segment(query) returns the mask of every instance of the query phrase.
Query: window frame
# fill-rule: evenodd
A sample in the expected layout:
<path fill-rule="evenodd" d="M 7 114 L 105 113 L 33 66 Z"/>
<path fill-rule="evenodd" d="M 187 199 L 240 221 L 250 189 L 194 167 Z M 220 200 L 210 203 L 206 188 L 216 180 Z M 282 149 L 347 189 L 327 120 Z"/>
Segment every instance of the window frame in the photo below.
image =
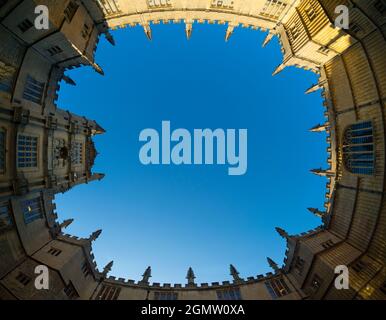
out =
<path fill-rule="evenodd" d="M 216 292 L 217 300 L 222 301 L 239 300 L 243 300 L 239 287 L 228 287 L 230 288 L 225 288 L 216 290 Z"/>
<path fill-rule="evenodd" d="M 0 134 L 3 134 L 4 138 L 4 145 L 2 149 L 3 153 L 3 163 L 4 163 L 3 167 L 0 167 L 0 175 L 4 175 L 6 173 L 7 169 L 7 151 L 8 153 L 7 146 L 7 138 L 8 134 L 7 133 L 7 129 L 3 127 L 0 127 Z M 1 149 L 0 151 L 0 156 L 1 154 Z M 1 148 L 1 143 L 0 146 Z"/>
<path fill-rule="evenodd" d="M 70 159 L 71 165 L 75 167 L 78 166 L 78 167 L 83 165 L 85 161 L 85 145 L 84 141 L 79 140 L 75 140 L 71 142 L 70 149 Z M 74 151 L 76 151 L 76 153 L 77 157 L 75 159 L 74 155 Z M 78 147 L 80 144 L 81 148 L 79 149 Z M 74 160 L 76 159 L 77 161 L 75 162 Z"/>
<path fill-rule="evenodd" d="M 376 175 L 376 145 L 375 136 L 376 129 L 372 120 L 365 120 L 349 125 L 344 129 L 342 139 L 342 162 L 345 170 L 354 175 L 362 177 L 370 177 Z M 352 132 L 360 133 L 362 130 L 363 134 L 354 135 L 349 137 Z M 368 163 L 368 166 L 360 166 L 360 163 Z M 371 131 L 371 134 L 365 134 L 367 131 Z M 365 155 L 369 155 L 369 159 L 366 159 Z M 365 140 L 369 138 L 369 142 Z"/>
<path fill-rule="evenodd" d="M 18 134 L 17 132 L 16 142 L 17 140 L 16 147 L 16 166 L 17 170 L 30 171 L 35 171 L 39 169 L 39 165 L 40 155 L 39 156 L 40 150 L 40 136 L 36 134 L 32 134 L 27 132 L 19 132 Z M 19 138 L 20 136 L 24 136 L 36 139 L 36 166 L 20 166 L 19 159 Z M 25 151 L 21 151 L 25 153 L 27 152 Z"/>
<path fill-rule="evenodd" d="M 291 294 L 291 290 L 285 281 L 282 277 L 278 277 L 280 278 L 275 278 L 266 280 L 264 283 L 268 292 L 274 300 L 277 299 L 281 298 L 290 294 Z M 284 292 L 281 291 L 284 290 Z"/>
<path fill-rule="evenodd" d="M 24 223 L 27 225 L 36 221 L 44 218 L 45 214 L 44 213 L 44 207 L 43 200 L 41 195 L 40 195 L 38 196 L 37 196 L 21 200 L 21 203 L 20 203 L 23 216 Z M 27 203 L 32 201 L 38 201 L 37 205 L 39 205 L 38 209 L 41 209 L 28 217 L 26 215 L 28 209 L 28 212 L 32 212 L 34 209 Z"/>
<path fill-rule="evenodd" d="M 8 230 L 14 226 L 14 223 L 12 213 L 12 209 L 10 201 L 6 200 L 7 201 L 0 201 L 0 231 Z M 1 221 L 6 221 L 3 226 L 1 223 Z"/>

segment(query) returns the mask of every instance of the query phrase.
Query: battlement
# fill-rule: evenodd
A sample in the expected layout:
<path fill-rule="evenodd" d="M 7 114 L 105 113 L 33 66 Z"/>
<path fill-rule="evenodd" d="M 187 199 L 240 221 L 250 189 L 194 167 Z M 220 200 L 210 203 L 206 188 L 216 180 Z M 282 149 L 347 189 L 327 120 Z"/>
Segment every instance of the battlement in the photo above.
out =
<path fill-rule="evenodd" d="M 271 272 L 267 272 L 269 273 L 249 277 L 235 281 L 231 281 L 227 280 L 221 282 L 201 283 L 192 285 L 186 284 L 177 283 L 173 284 L 169 283 L 163 283 L 153 282 L 145 285 L 142 281 L 137 281 L 130 279 L 118 278 L 111 276 L 104 280 L 104 283 L 112 285 L 119 286 L 135 288 L 145 288 L 151 290 L 196 290 L 219 289 L 233 287 L 237 287 L 241 285 L 253 284 L 271 279 L 278 275 Z"/>

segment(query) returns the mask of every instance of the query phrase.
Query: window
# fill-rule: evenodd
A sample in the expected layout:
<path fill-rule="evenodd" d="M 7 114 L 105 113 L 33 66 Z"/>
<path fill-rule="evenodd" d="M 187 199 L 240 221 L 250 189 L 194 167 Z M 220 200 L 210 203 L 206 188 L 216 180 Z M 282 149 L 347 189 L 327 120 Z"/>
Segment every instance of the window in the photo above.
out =
<path fill-rule="evenodd" d="M 362 271 L 366 268 L 367 264 L 366 263 L 362 261 L 359 261 L 355 263 L 352 267 L 353 270 L 358 273 Z"/>
<path fill-rule="evenodd" d="M 31 280 L 32 279 L 23 273 L 21 272 L 20 271 L 16 277 L 16 280 L 24 286 L 28 285 L 28 284 Z"/>
<path fill-rule="evenodd" d="M 383 292 L 386 296 L 386 281 L 384 282 L 383 282 L 382 286 L 380 288 L 381 292 Z"/>
<path fill-rule="evenodd" d="M 304 269 L 305 262 L 302 258 L 298 257 L 297 256 L 295 263 L 294 268 L 297 272 L 300 276 L 301 275 Z"/>
<path fill-rule="evenodd" d="M 30 29 L 33 25 L 33 23 L 28 19 L 26 19 L 22 21 L 18 26 L 18 27 L 22 33 L 23 33 Z"/>
<path fill-rule="evenodd" d="M 311 282 L 311 288 L 313 289 L 314 293 L 317 291 L 318 291 L 322 284 L 322 280 L 319 276 L 315 274 Z"/>
<path fill-rule="evenodd" d="M 42 208 L 42 204 L 40 196 L 39 197 L 31 199 L 25 200 L 21 202 L 24 219 L 25 223 L 28 224 L 34 221 L 43 217 Z"/>
<path fill-rule="evenodd" d="M 96 300 L 117 300 L 118 297 L 121 290 L 121 288 L 107 285 L 102 285 L 102 287 L 97 297 L 96 296 Z"/>
<path fill-rule="evenodd" d="M 5 62 L 0 61 L 0 91 L 11 93 L 13 85 L 13 79 L 16 71 L 14 67 L 10 65 L 3 63 Z"/>
<path fill-rule="evenodd" d="M 65 19 L 69 22 L 71 22 L 79 6 L 79 5 L 74 2 L 76 1 L 70 1 L 70 2 L 64 12 Z"/>
<path fill-rule="evenodd" d="M 374 139 L 373 138 L 373 127 L 371 121 L 367 121 L 350 126 L 345 131 L 343 145 L 343 156 L 344 164 L 347 170 L 354 174 L 373 175 L 375 171 Z"/>
<path fill-rule="evenodd" d="M 354 34 L 359 34 L 362 30 L 362 28 L 358 25 L 354 23 L 350 24 L 350 27 L 349 27 Z"/>
<path fill-rule="evenodd" d="M 5 172 L 6 158 L 6 134 L 4 130 L 0 129 L 0 174 Z"/>
<path fill-rule="evenodd" d="M 60 255 L 62 251 L 59 249 L 54 248 L 50 248 L 48 252 L 50 254 L 53 256 L 58 256 Z"/>
<path fill-rule="evenodd" d="M 42 99 L 45 86 L 45 83 L 41 82 L 38 81 L 29 75 L 27 75 L 23 94 L 23 98 L 27 100 L 31 101 L 35 103 L 40 104 Z"/>
<path fill-rule="evenodd" d="M 98 0 L 98 2 L 106 16 L 111 16 L 120 13 L 121 11 L 117 2 L 117 0 Z"/>
<path fill-rule="evenodd" d="M 178 293 L 174 292 L 155 292 L 154 295 L 154 300 L 178 300 Z"/>
<path fill-rule="evenodd" d="M 48 53 L 52 56 L 53 56 L 62 52 L 64 51 L 58 46 L 54 46 L 49 49 L 47 49 Z"/>
<path fill-rule="evenodd" d="M 305 12 L 310 21 L 313 21 L 316 17 L 316 13 L 314 9 L 311 5 L 309 5 L 305 8 Z"/>
<path fill-rule="evenodd" d="M 290 293 L 290 291 L 287 285 L 283 279 L 281 278 L 277 278 L 269 281 L 266 281 L 265 284 L 267 289 L 271 295 L 273 299 L 276 299 L 286 295 Z"/>
<path fill-rule="evenodd" d="M 267 0 L 261 12 L 260 11 L 260 15 L 265 17 L 268 18 L 276 20 L 280 17 L 287 5 L 288 4 L 283 1 L 275 0 Z"/>
<path fill-rule="evenodd" d="M 293 24 L 290 28 L 289 30 L 293 40 L 297 39 L 299 35 L 300 35 L 299 30 L 295 24 Z"/>
<path fill-rule="evenodd" d="M 233 9 L 234 7 L 234 1 L 232 0 L 212 0 L 211 3 L 211 7 L 216 8 L 229 9 Z"/>
<path fill-rule="evenodd" d="M 83 144 L 80 142 L 74 142 L 72 143 L 71 154 L 71 163 L 75 165 L 81 164 L 83 161 Z"/>
<path fill-rule="evenodd" d="M 217 299 L 220 300 L 242 300 L 239 288 L 228 288 L 230 289 L 217 290 Z"/>
<path fill-rule="evenodd" d="M 38 163 L 37 164 L 38 154 L 38 138 L 26 135 L 19 134 L 17 140 L 17 164 L 18 168 L 36 168 Z"/>
<path fill-rule="evenodd" d="M 0 230 L 3 229 L 8 228 L 6 227 L 12 226 L 12 220 L 10 214 L 10 206 L 8 201 L 3 201 L 5 202 L 0 202 Z"/>
<path fill-rule="evenodd" d="M 86 24 L 84 24 L 83 27 L 81 34 L 84 39 L 87 39 L 90 33 L 90 29 L 88 25 Z"/>
<path fill-rule="evenodd" d="M 148 0 L 147 3 L 149 8 L 155 8 L 166 7 L 171 6 L 170 0 Z"/>
<path fill-rule="evenodd" d="M 386 16 L 386 2 L 385 4 L 384 0 L 379 0 L 375 2 L 374 5 L 375 8 L 381 15 Z"/>
<path fill-rule="evenodd" d="M 334 246 L 334 242 L 331 240 L 327 240 L 329 241 L 326 241 L 322 243 L 321 242 L 321 246 L 325 249 L 326 249 L 330 248 Z"/>
<path fill-rule="evenodd" d="M 318 51 L 320 53 L 326 55 L 328 55 L 330 51 L 328 47 L 324 46 L 323 46 L 319 48 Z"/>
<path fill-rule="evenodd" d="M 91 274 L 91 270 L 87 261 L 85 261 L 82 266 L 81 268 L 82 270 L 82 274 L 83 272 L 84 277 L 86 277 Z"/>
<path fill-rule="evenodd" d="M 64 292 L 69 299 L 73 300 L 79 298 L 79 295 L 76 290 L 71 281 L 70 281 L 66 287 L 64 288 Z"/>

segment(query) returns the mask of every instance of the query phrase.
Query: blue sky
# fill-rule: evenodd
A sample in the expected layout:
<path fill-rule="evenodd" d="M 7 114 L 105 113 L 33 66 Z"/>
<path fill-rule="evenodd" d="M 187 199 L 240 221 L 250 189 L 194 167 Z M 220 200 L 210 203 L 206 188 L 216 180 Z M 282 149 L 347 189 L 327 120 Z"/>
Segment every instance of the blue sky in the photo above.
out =
<path fill-rule="evenodd" d="M 228 43 L 224 42 L 225 26 L 195 25 L 191 41 L 185 40 L 184 25 L 153 25 L 153 42 L 148 41 L 140 27 L 114 31 L 113 35 L 117 44 L 115 48 L 102 38 L 96 54 L 96 62 L 102 66 L 106 74 L 103 78 L 88 67 L 66 72 L 77 82 L 76 88 L 62 84 L 58 103 L 60 107 L 98 121 L 108 132 L 94 139 L 99 153 L 93 172 L 104 172 L 106 176 L 102 181 L 80 186 L 56 198 L 59 219 L 74 218 L 74 222 L 65 232 L 84 237 L 102 227 L 102 235 L 94 244 L 94 252 L 99 268 L 114 259 L 111 275 L 140 281 L 143 272 L 148 265 L 152 266 L 152 282 L 185 283 L 186 270 L 191 266 L 195 272 L 197 283 L 230 280 L 229 263 L 234 264 L 243 278 L 271 271 L 265 259 L 268 255 L 282 265 L 286 242 L 278 236 L 274 229 L 278 225 L 293 234 L 309 230 L 319 225 L 320 221 L 305 209 L 310 206 L 323 208 L 326 180 L 309 174 L 309 169 L 326 165 L 326 146 L 324 134 L 308 133 L 309 128 L 324 121 L 321 97 L 318 93 L 305 96 L 304 91 L 317 80 L 315 74 L 291 67 L 273 78 L 271 73 L 282 60 L 278 43 L 275 39 L 265 48 L 260 47 L 266 34 L 252 30 L 238 28 Z M 138 141 L 139 132 L 147 127 L 161 130 L 162 120 L 170 120 L 172 129 L 185 128 L 192 132 L 196 128 L 248 128 L 248 172 L 242 176 L 228 176 L 226 166 L 145 166 L 140 163 L 138 153 L 143 143 Z"/>

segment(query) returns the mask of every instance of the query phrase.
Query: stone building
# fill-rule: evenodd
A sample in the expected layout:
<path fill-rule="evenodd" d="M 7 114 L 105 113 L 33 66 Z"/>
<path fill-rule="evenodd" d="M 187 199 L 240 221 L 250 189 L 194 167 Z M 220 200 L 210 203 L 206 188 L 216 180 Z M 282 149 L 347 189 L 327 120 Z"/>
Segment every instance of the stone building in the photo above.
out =
<path fill-rule="evenodd" d="M 102 300 L 125 299 L 214 299 L 386 299 L 386 207 L 385 194 L 386 18 L 386 1 L 380 0 L 104 0 L 23 1 L 0 1 L 0 291 L 1 299 L 93 299 Z M 327 166 L 311 172 L 327 178 L 325 208 L 309 208 L 310 212 L 321 218 L 321 227 L 298 235 L 290 235 L 280 227 L 276 229 L 288 245 L 282 267 L 268 258 L 273 273 L 242 278 L 234 266 L 230 266 L 231 281 L 196 284 L 193 269 L 188 269 L 186 285 L 150 283 L 151 267 L 146 269 L 140 281 L 118 279 L 108 276 L 112 263 L 98 271 L 92 252 L 92 243 L 101 233 L 97 230 L 86 240 L 64 234 L 63 230 L 71 221 L 58 222 L 54 201 L 55 193 L 65 191 L 75 185 L 101 179 L 104 175 L 91 173 L 96 151 L 91 137 L 104 132 L 97 123 L 58 108 L 55 103 L 60 80 L 75 84 L 64 72 L 70 68 L 88 65 L 103 75 L 102 69 L 94 62 L 94 53 L 101 33 L 114 45 L 109 29 L 140 26 L 150 41 L 153 37 L 151 24 L 184 23 L 187 39 L 194 35 L 194 23 L 227 24 L 225 40 L 229 41 L 239 27 L 267 31 L 266 46 L 275 35 L 282 45 L 283 61 L 273 73 L 277 74 L 290 65 L 318 73 L 320 80 L 306 91 L 311 94 L 319 89 L 324 99 L 325 123 L 316 125 L 311 131 L 327 131 Z M 49 267 L 50 290 L 37 290 L 34 285 L 35 269 L 39 264 Z M 49 30 L 39 30 L 34 27 L 35 6 L 45 4 L 49 10 Z M 348 290 L 335 289 L 335 268 L 341 265 L 348 266 L 350 278 Z M 349 9 L 350 29 L 338 29 L 335 24 L 337 5 L 344 5 Z"/>

